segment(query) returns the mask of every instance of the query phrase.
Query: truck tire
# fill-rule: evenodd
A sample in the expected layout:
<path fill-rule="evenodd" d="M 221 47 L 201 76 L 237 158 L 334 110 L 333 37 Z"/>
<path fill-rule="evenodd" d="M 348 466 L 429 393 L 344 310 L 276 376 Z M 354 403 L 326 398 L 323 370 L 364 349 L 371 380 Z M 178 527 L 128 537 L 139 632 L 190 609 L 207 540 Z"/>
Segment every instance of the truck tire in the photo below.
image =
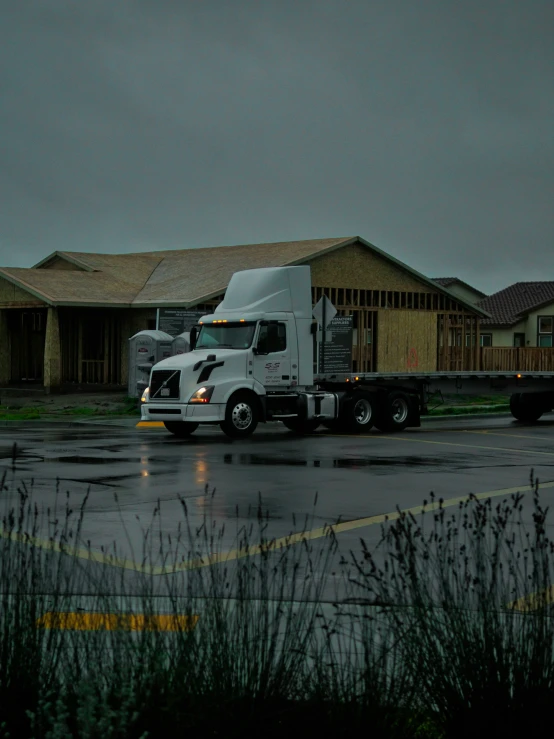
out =
<path fill-rule="evenodd" d="M 517 393 L 510 396 L 510 410 L 512 415 L 517 421 L 530 423 L 538 421 L 544 413 L 544 409 L 541 404 L 539 398 L 534 398 L 532 394 L 527 394 Z"/>
<path fill-rule="evenodd" d="M 225 414 L 225 419 L 220 425 L 225 434 L 232 438 L 248 438 L 255 430 L 259 421 L 259 403 L 257 397 L 253 393 L 247 392 L 237 392 L 231 397 L 227 403 Z"/>
<path fill-rule="evenodd" d="M 314 420 L 306 420 L 295 418 L 281 419 L 287 429 L 299 435 L 308 435 L 314 433 L 320 425 L 320 421 Z"/>
<path fill-rule="evenodd" d="M 175 421 L 167 421 L 163 423 L 167 430 L 174 435 L 179 438 L 185 438 L 191 435 L 198 427 L 198 423 Z"/>
<path fill-rule="evenodd" d="M 378 429 L 383 432 L 403 431 L 408 425 L 412 411 L 412 401 L 409 395 L 400 391 L 393 391 L 387 395 L 377 417 L 375 424 Z"/>
<path fill-rule="evenodd" d="M 344 398 L 340 412 L 337 427 L 344 433 L 359 433 L 368 432 L 373 426 L 375 421 L 376 405 L 376 396 L 370 393 L 363 391 L 357 391 L 352 393 Z"/>

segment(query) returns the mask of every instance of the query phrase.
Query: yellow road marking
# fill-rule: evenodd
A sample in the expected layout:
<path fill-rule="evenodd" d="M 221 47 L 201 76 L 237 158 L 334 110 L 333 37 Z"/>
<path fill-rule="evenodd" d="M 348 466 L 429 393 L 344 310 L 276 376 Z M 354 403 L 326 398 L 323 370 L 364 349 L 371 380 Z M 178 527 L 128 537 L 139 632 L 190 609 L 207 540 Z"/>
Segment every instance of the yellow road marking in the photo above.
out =
<path fill-rule="evenodd" d="M 554 584 L 548 588 L 542 590 L 536 593 L 529 594 L 507 604 L 507 608 L 520 612 L 532 612 L 543 608 L 554 603 Z"/>
<path fill-rule="evenodd" d="M 157 568 L 153 574 L 171 574 L 181 571 L 197 569 L 235 560 L 269 551 L 274 551 L 295 544 L 328 536 L 331 532 L 337 534 L 374 525 L 396 520 L 403 514 L 420 515 L 423 511 L 430 512 L 436 510 L 441 506 L 445 508 L 455 506 L 467 501 L 472 497 L 480 500 L 519 493 L 531 492 L 534 488 L 530 486 L 522 486 L 478 493 L 472 496 L 463 496 L 444 500 L 441 504 L 437 501 L 426 506 L 417 506 L 388 513 L 325 526 L 308 531 L 296 533 L 273 540 L 266 545 L 257 545 L 246 548 L 235 549 L 227 552 L 181 563 L 173 567 Z M 546 483 L 541 483 L 540 488 L 554 488 L 554 480 Z"/>
<path fill-rule="evenodd" d="M 165 427 L 164 423 L 162 422 L 145 421 L 141 421 L 136 424 L 137 429 L 138 428 L 148 428 L 161 427 Z"/>
<path fill-rule="evenodd" d="M 47 612 L 36 621 L 37 628 L 85 631 L 99 630 L 112 631 L 116 630 L 133 631 L 190 631 L 194 629 L 199 619 L 198 615 L 187 616 L 183 615 L 157 615 L 100 613 L 66 612 Z"/>
<path fill-rule="evenodd" d="M 340 438 L 369 438 L 377 440 L 382 439 L 436 445 L 442 445 L 476 449 L 482 449 L 492 451 L 503 451 L 512 453 L 518 453 L 535 455 L 554 456 L 554 452 L 545 452 L 522 449 L 507 448 L 482 445 L 465 444 L 461 443 L 441 441 L 437 441 L 425 439 L 402 437 L 397 436 L 375 435 L 371 434 L 367 435 L 332 435 L 324 434 L 325 438 L 333 437 Z"/>
<path fill-rule="evenodd" d="M 423 511 L 430 512 L 436 510 L 440 507 L 447 508 L 469 501 L 472 497 L 478 500 L 521 493 L 531 492 L 534 488 L 527 485 L 490 491 L 443 500 L 442 504 L 436 501 L 425 506 L 421 505 L 387 513 L 319 527 L 312 530 L 294 533 L 272 540 L 267 543 L 244 547 L 189 560 L 172 566 L 164 566 L 142 565 L 137 562 L 88 549 L 67 546 L 54 541 L 15 532 L 7 532 L 0 527 L 0 536 L 10 540 L 105 565 L 132 570 L 138 572 L 155 576 L 173 574 L 184 571 L 189 571 L 224 563 L 277 550 L 300 543 L 325 537 L 332 533 L 337 534 L 396 520 L 403 514 L 420 515 Z M 554 481 L 541 483 L 540 489 L 554 488 Z"/>
<path fill-rule="evenodd" d="M 106 564 L 125 569 L 129 569 L 135 571 L 148 571 L 148 570 L 132 560 L 117 557 L 113 555 L 95 551 L 95 550 L 69 546 L 51 539 L 45 539 L 27 534 L 11 531 L 7 531 L 2 527 L 0 527 L 0 537 L 18 543 L 30 545 L 45 550 L 69 555 L 81 559 L 101 564 Z"/>
<path fill-rule="evenodd" d="M 534 439 L 544 441 L 548 441 L 546 436 L 523 435 L 500 433 L 502 432 L 491 432 L 487 430 L 463 430 L 462 433 L 473 434 L 478 434 L 490 436 L 498 436 L 518 438 L 525 439 Z"/>

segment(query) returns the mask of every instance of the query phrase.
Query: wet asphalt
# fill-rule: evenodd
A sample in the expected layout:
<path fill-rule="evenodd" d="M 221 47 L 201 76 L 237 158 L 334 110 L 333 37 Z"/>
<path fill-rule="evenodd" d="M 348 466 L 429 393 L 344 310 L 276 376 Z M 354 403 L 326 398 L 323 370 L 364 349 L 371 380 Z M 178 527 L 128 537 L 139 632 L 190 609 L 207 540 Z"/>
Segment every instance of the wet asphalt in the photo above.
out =
<path fill-rule="evenodd" d="M 554 500 L 554 449 L 554 417 L 550 415 L 534 425 L 517 424 L 510 417 L 440 420 L 391 436 L 375 431 L 363 436 L 336 436 L 324 431 L 299 439 L 277 424 L 260 428 L 250 440 L 231 441 L 217 428 L 205 428 L 186 440 L 177 439 L 161 428 L 137 428 L 133 422 L 59 423 L 14 424 L 0 428 L 0 474 L 5 471 L 4 507 L 16 504 L 23 484 L 43 513 L 34 533 L 37 542 L 46 541 L 52 533 L 53 519 L 62 520 L 65 505 L 77 512 L 88 494 L 80 538 L 100 557 L 94 568 L 114 568 L 101 558 L 115 549 L 120 560 L 115 569 L 131 573 L 134 565 L 158 582 L 187 567 L 207 571 L 202 542 L 209 538 L 221 554 L 236 559 L 238 540 L 247 533 L 251 546 L 263 539 L 284 540 L 291 532 L 314 531 L 313 545 L 320 554 L 326 540 L 319 531 L 325 524 L 346 523 L 335 538 L 341 553 L 359 552 L 361 537 L 371 549 L 381 539 L 381 522 L 371 518 L 419 505 L 433 494 L 448 501 L 473 493 L 487 493 L 528 486 L 531 470 L 547 487 L 541 492 L 545 506 L 554 504 Z M 525 494 L 524 517 L 531 519 L 530 494 Z M 326 592 L 331 599 L 337 582 L 330 577 Z"/>

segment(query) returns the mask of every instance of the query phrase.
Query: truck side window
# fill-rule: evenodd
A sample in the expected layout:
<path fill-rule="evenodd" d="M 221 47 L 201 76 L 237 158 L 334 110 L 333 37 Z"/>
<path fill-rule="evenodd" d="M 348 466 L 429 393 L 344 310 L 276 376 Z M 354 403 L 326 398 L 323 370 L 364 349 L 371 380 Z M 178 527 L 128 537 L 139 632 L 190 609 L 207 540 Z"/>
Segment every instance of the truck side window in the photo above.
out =
<path fill-rule="evenodd" d="M 287 346 L 286 337 L 286 326 L 283 322 L 278 324 L 269 324 L 260 327 L 257 346 L 258 350 L 261 354 L 267 354 L 285 351 Z"/>
<path fill-rule="evenodd" d="M 286 335 L 286 324 L 282 323 L 279 323 L 277 329 L 278 327 L 277 340 L 277 344 L 278 346 L 277 351 L 281 352 L 286 350 L 287 346 Z"/>

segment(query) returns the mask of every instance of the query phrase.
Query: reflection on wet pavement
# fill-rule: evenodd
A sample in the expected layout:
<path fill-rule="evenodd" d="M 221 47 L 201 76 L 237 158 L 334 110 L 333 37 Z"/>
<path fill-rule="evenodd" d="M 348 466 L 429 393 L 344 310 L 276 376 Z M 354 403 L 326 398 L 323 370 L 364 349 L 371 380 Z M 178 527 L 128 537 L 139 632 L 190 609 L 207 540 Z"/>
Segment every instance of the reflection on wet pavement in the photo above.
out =
<path fill-rule="evenodd" d="M 458 430 L 450 430 L 446 446 L 444 430 L 404 435 L 409 438 L 392 439 L 375 434 L 368 437 L 337 437 L 324 434 L 299 439 L 283 431 L 264 432 L 250 440 L 232 442 L 217 433 L 199 433 L 193 444 L 169 437 L 162 431 L 101 427 L 68 433 L 52 428 L 0 429 L 0 472 L 13 470 L 16 481 L 34 481 L 40 505 L 51 506 L 57 488 L 78 500 L 91 490 L 85 535 L 97 545 L 110 546 L 113 541 L 122 542 L 126 534 L 139 551 L 143 526 L 135 520 L 139 513 L 148 517 L 160 501 L 159 525 L 163 535 L 174 535 L 183 518 L 180 500 L 190 500 L 189 513 L 193 527 L 201 526 L 205 516 L 214 515 L 218 524 L 227 524 L 224 547 L 232 547 L 237 528 L 250 525 L 261 499 L 269 537 L 282 537 L 297 529 L 308 516 L 320 524 L 359 519 L 421 504 L 431 490 L 446 499 L 471 493 L 527 485 L 531 466 L 544 482 L 552 478 L 549 456 L 533 456 L 534 452 L 550 444 L 551 426 L 533 427 L 532 433 L 519 428 L 510 440 L 510 427 L 505 424 L 501 450 L 492 439 L 464 436 L 464 423 L 459 421 Z M 359 535 L 342 533 L 346 548 L 357 544 Z M 378 536 L 377 526 L 365 535 Z M 19 440 L 15 456 L 12 441 Z M 463 452 L 451 447 L 464 446 Z M 317 493 L 317 512 L 313 502 Z"/>
<path fill-rule="evenodd" d="M 254 454 L 240 454 L 236 455 L 226 454 L 224 458 L 224 464 L 248 465 L 314 467 L 353 468 L 353 469 L 372 466 L 388 466 L 427 467 L 448 464 L 450 460 L 437 458 L 411 456 L 407 457 L 392 456 L 388 457 L 375 457 L 351 458 L 353 457 L 308 460 L 294 457 L 273 456 Z"/>

